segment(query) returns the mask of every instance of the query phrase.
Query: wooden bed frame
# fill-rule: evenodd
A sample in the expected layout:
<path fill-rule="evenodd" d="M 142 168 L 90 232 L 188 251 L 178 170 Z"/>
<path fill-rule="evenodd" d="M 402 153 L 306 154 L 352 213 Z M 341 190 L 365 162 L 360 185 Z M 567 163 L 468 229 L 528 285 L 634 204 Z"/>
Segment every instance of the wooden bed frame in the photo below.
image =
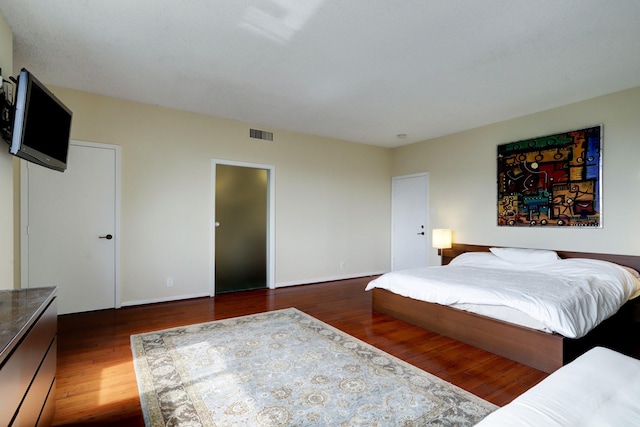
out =
<path fill-rule="evenodd" d="M 569 362 L 596 345 L 600 345 L 624 352 L 625 343 L 629 341 L 628 332 L 625 340 L 625 331 L 631 319 L 631 303 L 627 303 L 613 316 L 603 322 L 583 338 L 572 339 L 556 334 L 547 333 L 445 306 L 404 297 L 383 289 L 372 289 L 373 310 L 424 328 L 546 372 L 550 373 Z M 604 260 L 627 266 L 640 271 L 640 256 L 631 256 L 574 252 L 556 251 L 561 258 L 587 258 Z M 455 257 L 465 252 L 489 251 L 490 246 L 459 244 L 453 244 L 453 248 L 442 250 L 442 264 L 446 265 Z"/>

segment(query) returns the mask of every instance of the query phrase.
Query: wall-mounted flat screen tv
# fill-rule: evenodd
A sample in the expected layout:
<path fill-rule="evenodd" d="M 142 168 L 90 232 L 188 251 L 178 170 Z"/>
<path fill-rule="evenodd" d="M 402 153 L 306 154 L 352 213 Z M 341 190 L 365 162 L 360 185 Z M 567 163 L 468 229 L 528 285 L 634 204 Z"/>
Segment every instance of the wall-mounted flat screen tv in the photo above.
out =
<path fill-rule="evenodd" d="M 36 163 L 54 170 L 63 171 L 67 169 L 67 158 L 69 146 L 72 112 L 54 95 L 26 69 L 22 69 L 17 81 L 14 116 L 10 146 L 10 153 L 31 162 Z"/>

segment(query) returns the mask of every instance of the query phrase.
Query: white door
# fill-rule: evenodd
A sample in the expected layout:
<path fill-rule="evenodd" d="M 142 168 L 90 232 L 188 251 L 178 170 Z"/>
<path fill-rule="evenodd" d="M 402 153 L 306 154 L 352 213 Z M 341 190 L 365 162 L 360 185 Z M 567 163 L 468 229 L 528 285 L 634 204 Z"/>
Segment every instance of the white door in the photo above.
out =
<path fill-rule="evenodd" d="M 68 169 L 63 173 L 25 162 L 22 167 L 22 226 L 22 288 L 58 285 L 58 313 L 63 314 L 119 307 L 118 282 L 118 199 L 120 150 L 117 146 L 102 144 L 84 143 L 73 141 L 69 148 Z"/>
<path fill-rule="evenodd" d="M 428 245 L 429 239 L 428 228 L 428 174 L 421 174 L 392 177 L 392 271 L 424 267 L 428 266 Z"/>

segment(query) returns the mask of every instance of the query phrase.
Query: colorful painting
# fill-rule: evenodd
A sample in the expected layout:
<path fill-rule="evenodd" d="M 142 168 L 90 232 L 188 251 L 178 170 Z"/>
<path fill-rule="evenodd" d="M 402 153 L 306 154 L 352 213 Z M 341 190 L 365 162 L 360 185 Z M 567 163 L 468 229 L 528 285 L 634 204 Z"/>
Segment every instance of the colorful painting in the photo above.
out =
<path fill-rule="evenodd" d="M 567 226 L 597 228 L 601 227 L 601 211 L 602 125 L 579 130 L 498 145 L 498 226 L 530 227 Z"/>

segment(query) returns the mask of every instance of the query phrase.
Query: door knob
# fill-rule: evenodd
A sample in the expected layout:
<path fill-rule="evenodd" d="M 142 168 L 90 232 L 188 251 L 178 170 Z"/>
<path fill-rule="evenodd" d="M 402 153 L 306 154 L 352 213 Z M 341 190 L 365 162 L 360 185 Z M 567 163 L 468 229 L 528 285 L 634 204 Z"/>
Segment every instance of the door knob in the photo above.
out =
<path fill-rule="evenodd" d="M 100 239 L 105 239 L 110 240 L 114 237 L 110 234 L 108 234 L 104 236 L 99 236 Z"/>

